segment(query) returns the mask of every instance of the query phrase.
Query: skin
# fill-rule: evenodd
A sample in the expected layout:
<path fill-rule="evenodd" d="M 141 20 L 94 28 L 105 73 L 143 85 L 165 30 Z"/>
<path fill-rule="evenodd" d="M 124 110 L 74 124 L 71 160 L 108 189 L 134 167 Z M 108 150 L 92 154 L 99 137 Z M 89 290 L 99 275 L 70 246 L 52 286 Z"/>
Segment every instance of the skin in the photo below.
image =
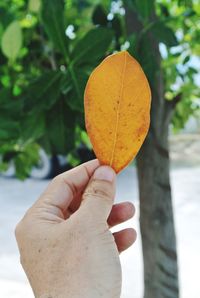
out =
<path fill-rule="evenodd" d="M 16 237 L 20 253 L 21 263 L 32 287 L 35 297 L 42 298 L 62 298 L 66 297 L 77 298 L 120 297 L 122 275 L 119 254 L 133 244 L 136 238 L 136 233 L 134 229 L 130 228 L 112 234 L 110 228 L 131 218 L 134 214 L 134 206 L 129 202 L 113 205 L 115 194 L 116 174 L 109 166 L 100 166 L 98 160 L 93 160 L 60 175 L 54 178 L 37 201 L 27 212 L 16 228 Z"/>

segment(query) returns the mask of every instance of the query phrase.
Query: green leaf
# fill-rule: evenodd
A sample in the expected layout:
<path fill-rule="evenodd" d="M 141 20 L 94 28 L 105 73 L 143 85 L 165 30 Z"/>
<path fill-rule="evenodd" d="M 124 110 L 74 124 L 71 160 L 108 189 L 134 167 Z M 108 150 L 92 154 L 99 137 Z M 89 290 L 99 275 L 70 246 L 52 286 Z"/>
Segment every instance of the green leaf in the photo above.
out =
<path fill-rule="evenodd" d="M 185 7 L 189 6 L 188 7 L 192 6 L 192 1 L 190 0 L 178 0 L 178 4 L 179 6 L 184 5 Z"/>
<path fill-rule="evenodd" d="M 95 8 L 93 12 L 92 19 L 94 24 L 96 25 L 107 26 L 108 21 L 107 18 L 107 14 L 104 8 L 101 4 L 98 4 Z"/>
<path fill-rule="evenodd" d="M 68 40 L 66 34 L 65 36 L 64 17 L 64 1 L 62 0 L 43 0 L 42 5 L 42 9 L 41 13 L 42 19 L 46 32 L 56 48 L 60 50 L 60 51 L 64 56 L 66 60 L 68 56 Z"/>
<path fill-rule="evenodd" d="M 3 54 L 9 59 L 13 62 L 17 57 L 21 48 L 22 44 L 22 33 L 19 22 L 18 21 L 14 21 L 8 26 L 4 33 L 2 37 L 1 46 Z"/>
<path fill-rule="evenodd" d="M 20 151 L 19 151 L 14 159 L 14 163 L 16 171 L 16 175 L 19 179 L 23 180 L 26 178 L 27 178 L 31 171 L 33 166 L 36 166 L 39 160 L 39 148 L 38 144 L 32 143 L 30 144 L 29 144 L 23 148 L 20 148 Z"/>
<path fill-rule="evenodd" d="M 96 29 L 91 29 L 83 38 L 79 40 L 74 49 L 71 56 L 72 56 L 73 62 L 71 62 L 75 65 L 79 65 L 87 63 L 94 63 L 104 56 L 110 45 L 113 37 L 113 34 L 111 30 L 104 28 L 94 28 Z"/>
<path fill-rule="evenodd" d="M 75 67 L 77 68 L 73 68 L 74 75 L 78 83 L 79 96 L 78 94 L 77 94 L 75 86 L 69 90 L 68 94 L 66 97 L 66 102 L 72 110 L 83 112 L 84 109 L 83 104 L 83 100 L 85 87 L 88 79 L 88 73 L 83 69 L 79 68 Z M 67 83 L 72 86 L 74 85 L 73 77 L 70 76 L 72 75 L 68 72 L 66 76 L 66 80 L 70 83 Z"/>
<path fill-rule="evenodd" d="M 178 42 L 174 32 L 171 28 L 165 25 L 164 23 L 160 22 L 158 23 L 156 23 L 152 28 L 152 32 L 157 39 L 158 41 L 163 43 L 169 47 L 177 46 L 178 44 Z"/>
<path fill-rule="evenodd" d="M 29 11 L 36 13 L 39 12 L 41 5 L 41 0 L 29 0 L 28 7 Z"/>
<path fill-rule="evenodd" d="M 7 88 L 5 88 L 0 90 L 0 114 L 5 115 L 3 116 L 7 115 L 8 118 L 16 119 L 16 118 L 20 117 L 20 113 L 22 109 L 23 105 L 23 101 L 21 99 L 17 98 L 13 98 L 12 95 L 11 89 Z"/>
<path fill-rule="evenodd" d="M 15 120 L 9 119 L 6 115 L 2 115 L 1 113 L 0 122 L 0 142 L 1 146 L 5 141 L 7 141 L 11 139 L 17 139 L 19 135 L 20 130 L 19 123 Z"/>
<path fill-rule="evenodd" d="M 59 71 L 50 71 L 46 73 L 44 73 L 44 74 L 29 85 L 24 95 L 25 103 L 25 109 L 28 111 L 38 111 L 47 110 L 51 108 L 58 99 L 60 94 L 60 82 L 62 75 L 63 74 Z"/>
<path fill-rule="evenodd" d="M 20 138 L 25 142 L 31 142 L 36 141 L 44 134 L 45 130 L 45 117 L 43 113 L 37 114 L 39 113 L 28 113 L 30 114 L 26 115 L 22 121 L 21 126 L 21 131 Z"/>
<path fill-rule="evenodd" d="M 166 18 L 170 16 L 169 11 L 167 7 L 167 5 L 166 7 L 163 3 L 159 3 L 161 4 L 159 5 L 161 10 L 162 15 L 166 17 Z"/>
<path fill-rule="evenodd" d="M 187 71 L 187 75 L 190 80 L 193 80 L 194 79 L 194 75 L 198 74 L 198 70 L 192 67 L 189 67 Z"/>
<path fill-rule="evenodd" d="M 3 27 L 3 28 L 7 28 L 8 27 L 10 23 L 12 23 L 15 18 L 15 14 L 13 10 L 9 9 L 8 10 L 9 3 L 6 1 L 2 2 L 1 0 L 0 3 L 0 20 Z"/>
<path fill-rule="evenodd" d="M 194 10 L 190 8 L 186 10 L 183 14 L 184 17 L 186 18 L 194 16 L 196 14 L 195 10 Z"/>
<path fill-rule="evenodd" d="M 48 130 L 45 137 L 47 138 L 51 148 L 51 153 L 56 154 L 61 154 L 66 155 L 73 149 L 75 140 L 74 138 L 75 134 L 75 119 L 76 119 L 75 115 L 64 102 L 65 101 L 59 101 L 53 108 L 46 116 L 46 123 L 48 127 Z"/>
<path fill-rule="evenodd" d="M 154 8 L 154 0 L 135 0 L 136 3 L 135 4 L 137 12 L 139 12 L 140 16 L 145 20 L 147 20 Z"/>
<path fill-rule="evenodd" d="M 190 56 L 189 55 L 185 57 L 183 61 L 183 64 L 185 64 L 190 60 Z"/>
<path fill-rule="evenodd" d="M 0 22 L 0 43 L 1 45 L 1 41 L 3 33 L 3 26 Z"/>
<path fill-rule="evenodd" d="M 62 79 L 61 77 L 61 82 L 60 89 L 63 95 L 64 93 L 65 97 L 73 88 L 73 85 L 72 85 L 69 73 L 69 70 L 67 73 L 63 74 Z"/>
<path fill-rule="evenodd" d="M 0 90 L 0 144 L 1 144 L 10 140 L 15 140 L 19 137 L 20 131 L 20 125 L 19 125 L 21 113 L 23 105 L 23 104 L 22 100 L 14 98 L 12 96 L 11 90 L 7 88 L 3 88 L 5 89 Z"/>
<path fill-rule="evenodd" d="M 115 33 L 116 38 L 119 39 L 122 34 L 122 28 L 121 19 L 117 16 L 115 16 L 112 20 L 111 22 L 112 26 L 112 28 Z"/>
<path fill-rule="evenodd" d="M 89 74 L 93 70 L 88 67 L 80 68 L 70 65 L 70 67 L 68 67 L 67 71 L 63 76 L 62 80 L 61 81 L 61 92 L 64 94 L 66 102 L 71 109 L 76 111 L 83 112 L 84 109 L 83 104 L 83 100 L 85 87 L 89 76 Z"/>
<path fill-rule="evenodd" d="M 71 165 L 74 167 L 78 166 L 80 163 L 80 159 L 76 151 L 74 150 L 76 152 L 69 153 L 67 156 L 67 160 L 70 164 Z"/>
<path fill-rule="evenodd" d="M 128 50 L 140 63 L 147 77 L 151 84 L 151 86 L 156 86 L 156 81 L 157 83 L 156 77 L 156 73 L 160 70 L 157 63 L 157 59 L 155 51 L 149 45 L 148 39 L 144 36 L 140 39 L 133 35 L 131 39 L 130 40 L 131 45 L 129 49 Z"/>

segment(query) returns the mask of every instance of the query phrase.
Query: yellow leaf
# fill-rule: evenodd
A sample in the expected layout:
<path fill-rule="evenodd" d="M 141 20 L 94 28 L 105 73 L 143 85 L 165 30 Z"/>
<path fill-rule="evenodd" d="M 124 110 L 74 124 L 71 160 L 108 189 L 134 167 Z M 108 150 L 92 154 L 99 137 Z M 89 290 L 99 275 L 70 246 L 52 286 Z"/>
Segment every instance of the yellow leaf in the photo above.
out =
<path fill-rule="evenodd" d="M 149 85 L 145 75 L 139 64 L 128 52 L 124 51 L 107 57 L 91 74 L 86 86 L 84 98 L 86 127 L 95 153 L 101 164 L 110 165 L 117 173 L 125 167 L 137 154 L 148 132 L 150 121 L 150 113 L 151 93 Z"/>

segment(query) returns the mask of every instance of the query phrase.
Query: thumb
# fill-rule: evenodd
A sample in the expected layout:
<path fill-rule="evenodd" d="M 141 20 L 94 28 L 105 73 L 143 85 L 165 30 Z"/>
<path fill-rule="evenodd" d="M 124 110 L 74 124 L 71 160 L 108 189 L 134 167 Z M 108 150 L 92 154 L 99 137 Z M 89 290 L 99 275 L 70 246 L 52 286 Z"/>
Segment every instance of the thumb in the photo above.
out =
<path fill-rule="evenodd" d="M 80 208 L 80 212 L 84 212 L 85 217 L 91 217 L 96 221 L 106 221 L 111 211 L 115 195 L 116 189 L 116 175 L 114 171 L 111 167 L 107 166 L 101 166 L 96 169 L 87 186 L 83 194 L 82 198 L 82 202 Z"/>

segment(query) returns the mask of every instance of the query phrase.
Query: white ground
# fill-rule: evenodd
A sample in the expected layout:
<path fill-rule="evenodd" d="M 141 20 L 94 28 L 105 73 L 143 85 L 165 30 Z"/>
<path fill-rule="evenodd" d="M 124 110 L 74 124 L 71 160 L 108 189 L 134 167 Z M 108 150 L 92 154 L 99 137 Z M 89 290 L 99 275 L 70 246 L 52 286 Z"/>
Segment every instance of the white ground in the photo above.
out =
<path fill-rule="evenodd" d="M 171 170 L 171 177 L 173 189 L 173 194 L 178 247 L 180 279 L 181 298 L 200 298 L 200 284 L 199 280 L 200 274 L 200 167 L 192 168 L 188 167 L 186 168 L 179 168 Z M 20 182 L 15 179 L 5 179 L 0 176 L 0 281 L 0 298 L 33 298 L 33 295 L 19 262 L 19 256 L 13 233 L 16 224 L 27 209 L 34 202 L 45 187 L 49 181 L 28 180 L 24 182 Z M 136 207 L 136 218 L 125 225 L 135 227 L 138 233 L 138 237 L 137 241 L 131 248 L 121 255 L 121 259 L 123 272 L 123 283 L 122 298 L 142 298 L 143 285 L 142 276 L 142 264 L 141 245 L 138 220 L 138 198 L 137 181 L 135 169 L 130 167 L 121 174 L 118 180 L 118 190 L 116 202 L 129 200 L 133 201 Z"/>

